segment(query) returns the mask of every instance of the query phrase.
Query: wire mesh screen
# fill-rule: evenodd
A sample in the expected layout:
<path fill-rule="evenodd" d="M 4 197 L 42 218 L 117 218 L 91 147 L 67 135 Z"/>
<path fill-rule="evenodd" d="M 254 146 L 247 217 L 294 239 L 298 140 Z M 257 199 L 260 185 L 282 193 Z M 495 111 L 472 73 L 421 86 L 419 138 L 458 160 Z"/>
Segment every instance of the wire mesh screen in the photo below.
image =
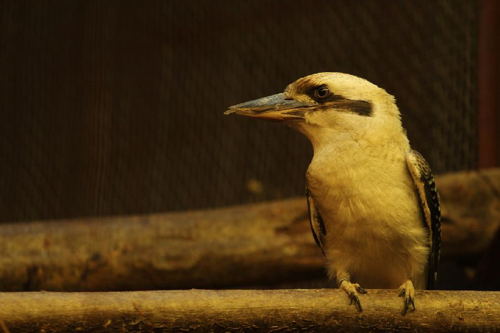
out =
<path fill-rule="evenodd" d="M 13 1 L 0 3 L 0 98 L 2 135 L 0 173 L 0 220 L 6 221 L 154 212 L 212 207 L 275 199 L 303 194 L 305 172 L 313 152 L 305 137 L 283 126 L 236 117 L 226 117 L 221 113 L 230 105 L 282 91 L 287 84 L 302 76 L 321 71 L 347 72 L 368 79 L 396 96 L 412 145 L 426 157 L 436 172 L 475 168 L 477 137 L 476 114 L 478 5 L 476 1 L 225 1 Z"/>

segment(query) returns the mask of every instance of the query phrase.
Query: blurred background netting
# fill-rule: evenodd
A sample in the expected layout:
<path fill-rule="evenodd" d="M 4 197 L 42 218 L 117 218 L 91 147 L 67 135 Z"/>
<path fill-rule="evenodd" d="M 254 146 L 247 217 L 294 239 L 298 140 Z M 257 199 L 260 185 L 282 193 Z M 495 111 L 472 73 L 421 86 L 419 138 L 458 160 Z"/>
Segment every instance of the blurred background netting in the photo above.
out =
<path fill-rule="evenodd" d="M 302 195 L 304 191 L 304 174 L 313 152 L 306 138 L 284 126 L 222 115 L 228 106 L 281 91 L 299 77 L 322 71 L 346 72 L 368 79 L 396 96 L 412 145 L 426 157 L 436 173 L 475 168 L 477 159 L 477 87 L 478 1 L 263 1 L 196 0 L 188 1 L 88 1 L 0 1 L 0 128 L 2 137 L 0 149 L 0 221 L 11 221 L 141 213 L 216 207 Z"/>

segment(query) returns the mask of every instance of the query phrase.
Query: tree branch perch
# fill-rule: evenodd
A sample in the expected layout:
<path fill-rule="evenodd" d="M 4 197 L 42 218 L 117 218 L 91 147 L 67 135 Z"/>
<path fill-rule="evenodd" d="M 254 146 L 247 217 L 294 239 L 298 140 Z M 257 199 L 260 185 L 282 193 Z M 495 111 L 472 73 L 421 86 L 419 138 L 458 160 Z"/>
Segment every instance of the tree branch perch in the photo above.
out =
<path fill-rule="evenodd" d="M 303 330 L 318 332 L 383 332 L 404 330 L 423 332 L 448 332 L 493 331 L 500 327 L 500 292 L 444 291 L 416 291 L 416 311 L 401 316 L 403 300 L 397 297 L 397 290 L 369 290 L 367 295 L 360 296 L 365 311 L 359 314 L 354 306 L 350 306 L 347 296 L 343 291 L 335 289 L 295 289 L 291 290 L 228 290 L 222 291 L 204 290 L 94 293 L 65 293 L 43 292 L 19 293 L 0 293 L 0 332 L 57 332 L 92 332 L 115 331 L 129 332 L 184 331 L 202 332 L 263 331 L 275 332 Z"/>

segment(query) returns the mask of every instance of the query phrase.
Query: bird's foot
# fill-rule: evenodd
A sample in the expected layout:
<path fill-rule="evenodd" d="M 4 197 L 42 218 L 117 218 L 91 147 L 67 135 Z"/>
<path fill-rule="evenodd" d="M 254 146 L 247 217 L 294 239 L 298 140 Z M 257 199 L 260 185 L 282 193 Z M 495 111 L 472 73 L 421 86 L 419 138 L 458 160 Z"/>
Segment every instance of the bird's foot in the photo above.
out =
<path fill-rule="evenodd" d="M 346 280 L 342 280 L 341 284 L 340 284 L 339 288 L 345 291 L 348 295 L 350 299 L 350 305 L 354 302 L 360 313 L 361 311 L 362 313 L 362 307 L 358 296 L 358 292 L 362 294 L 366 294 L 367 292 L 366 290 L 362 288 L 358 283 L 354 284 Z"/>
<path fill-rule="evenodd" d="M 415 289 L 411 280 L 407 279 L 399 288 L 399 295 L 397 296 L 403 297 L 404 295 L 404 308 L 402 312 L 402 316 L 406 314 L 410 306 L 411 303 L 413 310 L 411 311 L 415 311 L 414 297 L 415 295 Z"/>

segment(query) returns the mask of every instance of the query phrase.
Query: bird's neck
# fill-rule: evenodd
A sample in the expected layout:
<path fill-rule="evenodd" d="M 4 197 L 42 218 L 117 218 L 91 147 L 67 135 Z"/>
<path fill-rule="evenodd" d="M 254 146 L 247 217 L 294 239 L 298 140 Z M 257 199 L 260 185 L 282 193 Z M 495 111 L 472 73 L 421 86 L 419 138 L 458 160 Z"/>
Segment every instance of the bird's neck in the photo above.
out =
<path fill-rule="evenodd" d="M 386 188 L 388 183 L 394 182 L 394 175 L 405 175 L 406 165 L 405 156 L 410 147 L 406 137 L 401 138 L 397 141 L 369 137 L 365 139 L 333 136 L 322 136 L 311 139 L 314 147 L 314 156 L 308 169 L 306 177 L 310 191 L 319 198 L 329 198 L 329 195 L 340 195 L 344 197 L 359 198 L 366 194 L 364 187 L 373 189 L 380 188 Z M 334 135 L 341 135 L 338 133 L 330 133 Z"/>
<path fill-rule="evenodd" d="M 398 168 L 405 167 L 405 155 L 410 149 L 409 141 L 401 127 L 400 130 L 388 131 L 358 131 L 354 133 L 350 131 L 344 131 L 330 128 L 312 127 L 308 126 L 301 128 L 296 128 L 300 131 L 309 139 L 312 144 L 314 152 L 313 160 L 310 167 L 310 172 L 349 174 L 356 170 L 362 170 L 366 173 L 376 174 L 376 170 L 383 173 L 394 167 Z"/>
<path fill-rule="evenodd" d="M 333 157 L 343 156 L 353 161 L 370 156 L 378 156 L 383 157 L 386 152 L 396 150 L 405 153 L 410 149 L 409 141 L 403 131 L 397 135 L 393 135 L 389 133 L 377 133 L 377 135 L 357 135 L 360 133 L 353 134 L 349 132 L 342 132 L 334 130 L 317 128 L 313 131 L 301 131 L 309 140 L 312 144 L 315 156 L 327 155 Z"/>
<path fill-rule="evenodd" d="M 359 122 L 353 130 L 354 125 L 347 126 L 327 127 L 317 126 L 305 123 L 298 123 L 291 126 L 306 136 L 312 144 L 315 156 L 327 155 L 333 157 L 337 157 L 342 156 L 354 162 L 358 159 L 362 159 L 368 156 L 373 156 L 382 158 L 388 152 L 393 152 L 398 151 L 404 154 L 410 149 L 409 141 L 402 127 L 399 119 L 388 118 L 367 124 Z"/>

